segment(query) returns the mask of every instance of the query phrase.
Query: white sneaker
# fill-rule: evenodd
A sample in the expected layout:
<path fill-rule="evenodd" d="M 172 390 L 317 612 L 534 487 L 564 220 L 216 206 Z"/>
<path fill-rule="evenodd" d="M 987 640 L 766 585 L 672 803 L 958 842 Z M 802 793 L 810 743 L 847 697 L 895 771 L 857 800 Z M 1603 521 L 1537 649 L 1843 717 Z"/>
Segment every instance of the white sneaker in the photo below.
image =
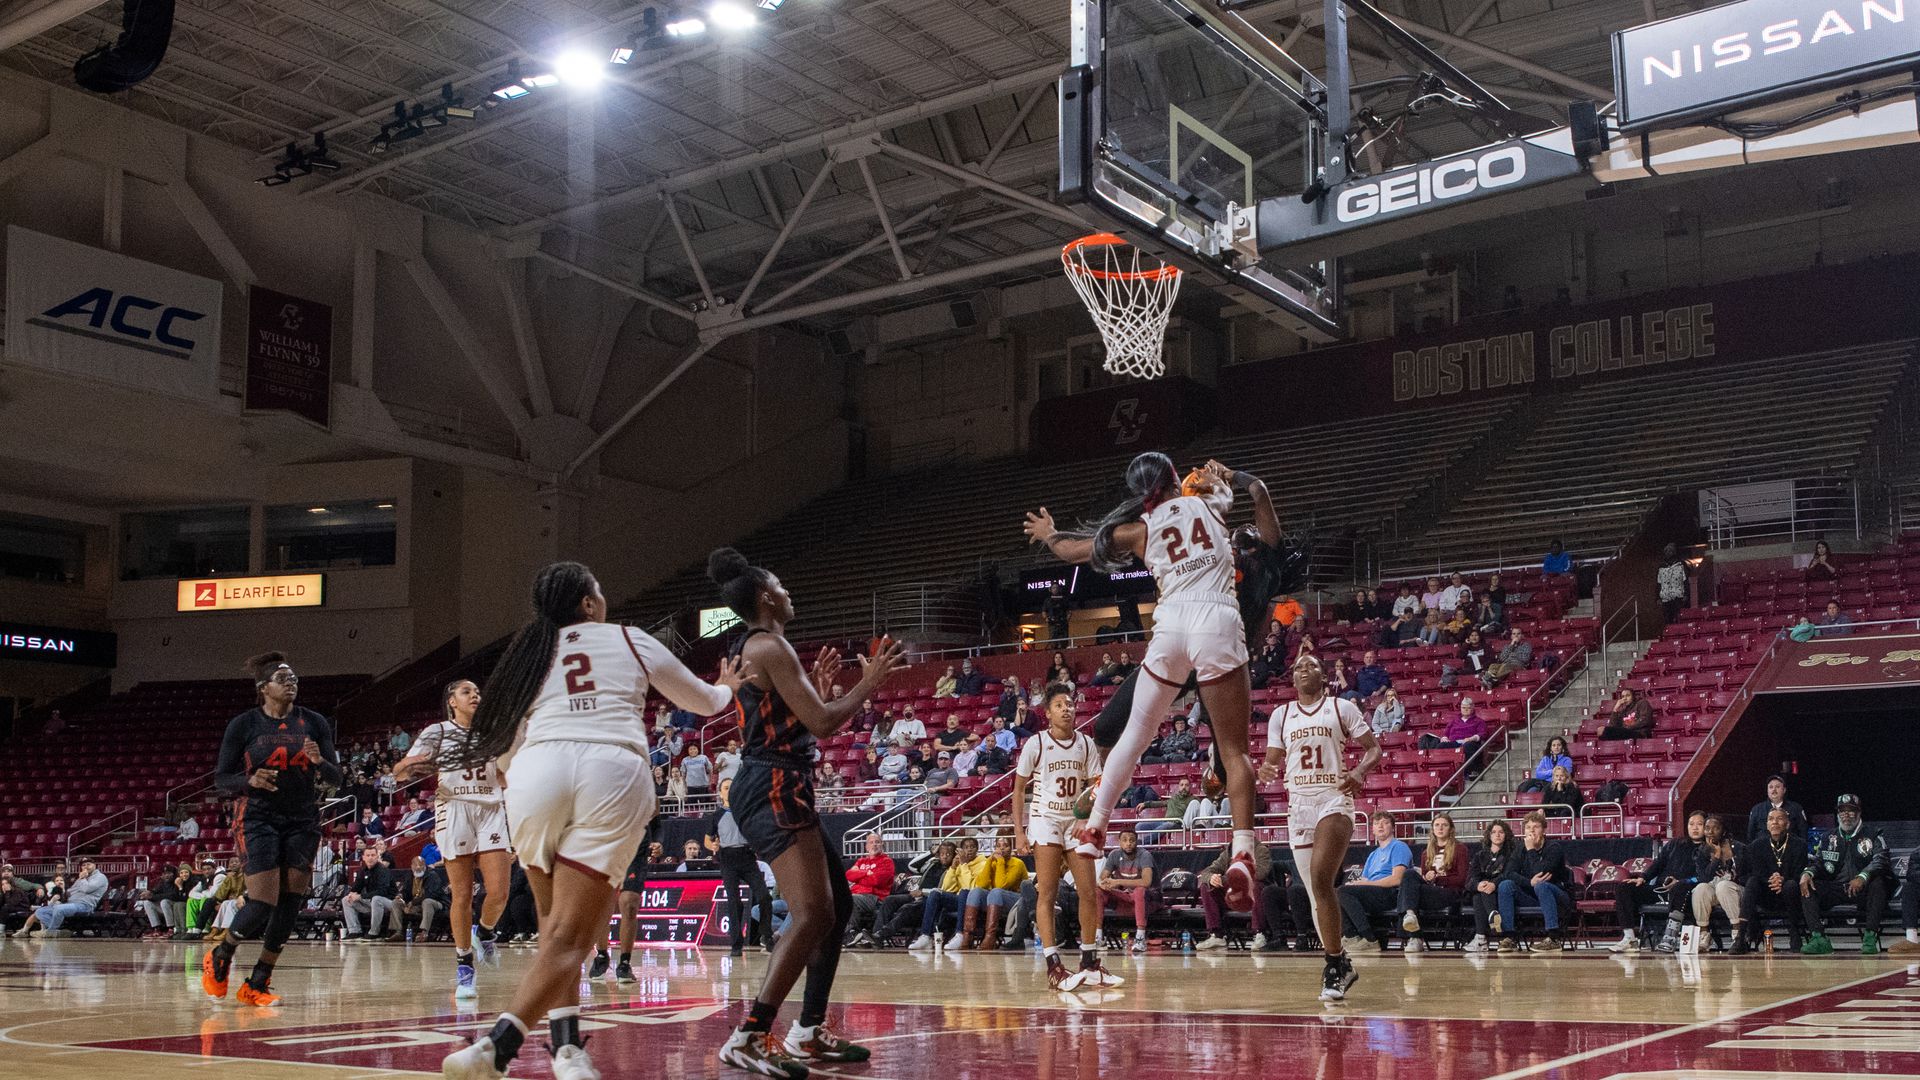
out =
<path fill-rule="evenodd" d="M 1608 947 L 1608 952 L 1619 953 L 1637 951 L 1639 945 L 1636 934 L 1628 933 L 1623 935 L 1621 940 Z"/>
<path fill-rule="evenodd" d="M 1467 953 L 1486 953 L 1488 949 L 1487 939 L 1483 936 L 1477 934 L 1463 946 L 1463 951 Z"/>
<path fill-rule="evenodd" d="M 957 933 L 945 942 L 944 948 L 950 952 L 963 950 L 966 943 L 966 937 L 961 933 Z"/>
<path fill-rule="evenodd" d="M 1252 940 L 1250 946 L 1250 950 L 1256 952 L 1265 950 L 1269 944 L 1267 936 L 1263 933 L 1257 933 Z"/>
<path fill-rule="evenodd" d="M 1217 934 L 1209 936 L 1198 943 L 1195 947 L 1196 951 L 1212 951 L 1225 949 L 1227 945 L 1226 939 Z"/>
<path fill-rule="evenodd" d="M 1408 939 L 1404 947 L 1404 951 L 1408 953 L 1417 953 L 1426 951 L 1427 947 L 1423 939 L 1419 937 L 1413 937 Z"/>
<path fill-rule="evenodd" d="M 602 1080 L 602 1075 L 593 1064 L 583 1046 L 568 1045 L 562 1047 L 553 1055 L 551 1067 L 555 1080 Z"/>
<path fill-rule="evenodd" d="M 1404 915 L 1401 921 L 1401 929 L 1408 933 L 1417 933 L 1422 928 L 1416 911 L 1409 910 Z"/>
<path fill-rule="evenodd" d="M 1905 931 L 1905 937 L 1907 941 L 1911 943 L 1920 944 L 1920 930 L 1910 929 Z"/>
<path fill-rule="evenodd" d="M 507 1075 L 494 1067 L 495 1049 L 489 1037 L 483 1036 L 472 1044 L 447 1056 L 443 1061 L 442 1074 L 445 1080 L 497 1080 Z"/>
<path fill-rule="evenodd" d="M 907 946 L 908 951 L 931 951 L 937 946 L 934 940 L 930 935 L 922 934 Z"/>
<path fill-rule="evenodd" d="M 1148 944 L 1144 933 L 1134 937 L 1130 950 L 1132 954 L 1139 955 L 1145 955 L 1148 951 Z"/>
<path fill-rule="evenodd" d="M 1363 951 L 1377 951 L 1377 947 L 1374 942 L 1369 939 L 1351 936 L 1343 936 L 1342 941 L 1343 951 L 1350 954 Z"/>

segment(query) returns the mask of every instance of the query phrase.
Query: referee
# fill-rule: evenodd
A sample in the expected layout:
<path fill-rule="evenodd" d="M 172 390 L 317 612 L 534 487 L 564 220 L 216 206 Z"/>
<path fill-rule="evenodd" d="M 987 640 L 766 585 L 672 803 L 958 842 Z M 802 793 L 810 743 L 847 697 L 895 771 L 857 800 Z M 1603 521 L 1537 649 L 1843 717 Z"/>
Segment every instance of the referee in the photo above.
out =
<path fill-rule="evenodd" d="M 719 806 L 707 820 L 706 831 L 709 846 L 717 845 L 717 860 L 730 904 L 731 955 L 739 956 L 743 953 L 747 915 L 742 887 L 743 881 L 750 891 L 752 903 L 760 913 L 755 941 L 770 951 L 772 914 L 771 901 L 756 855 L 737 825 L 730 807 L 730 794 L 733 782 L 729 777 L 721 781 L 718 790 Z"/>

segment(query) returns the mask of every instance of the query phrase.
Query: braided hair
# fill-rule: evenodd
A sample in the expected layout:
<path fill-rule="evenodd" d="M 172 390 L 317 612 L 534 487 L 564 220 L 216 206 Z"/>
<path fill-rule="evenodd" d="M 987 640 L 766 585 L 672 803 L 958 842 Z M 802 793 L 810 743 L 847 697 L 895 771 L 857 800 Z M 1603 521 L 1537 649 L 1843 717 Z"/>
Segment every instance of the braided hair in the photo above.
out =
<path fill-rule="evenodd" d="M 1125 569 L 1133 563 L 1132 553 L 1114 548 L 1114 531 L 1121 525 L 1138 520 L 1150 504 L 1156 504 L 1179 494 L 1179 480 L 1173 461 L 1164 453 L 1150 451 L 1134 457 L 1126 470 L 1125 479 L 1130 497 L 1092 526 L 1073 530 L 1058 530 L 1060 535 L 1078 539 L 1092 539 L 1093 547 L 1090 563 L 1095 570 L 1111 573 Z"/>
<path fill-rule="evenodd" d="M 487 681 L 466 738 L 452 751 L 444 768 L 476 768 L 488 764 L 511 749 L 522 724 L 548 674 L 561 627 L 580 621 L 580 602 L 595 592 L 598 586 L 590 570 L 578 562 L 557 562 L 544 567 L 535 577 L 532 594 L 534 617 L 514 635 Z"/>
<path fill-rule="evenodd" d="M 773 577 L 767 570 L 753 566 L 736 548 L 720 547 L 709 555 L 708 576 L 719 587 L 722 600 L 742 621 L 751 622 L 758 617 L 758 592 Z"/>

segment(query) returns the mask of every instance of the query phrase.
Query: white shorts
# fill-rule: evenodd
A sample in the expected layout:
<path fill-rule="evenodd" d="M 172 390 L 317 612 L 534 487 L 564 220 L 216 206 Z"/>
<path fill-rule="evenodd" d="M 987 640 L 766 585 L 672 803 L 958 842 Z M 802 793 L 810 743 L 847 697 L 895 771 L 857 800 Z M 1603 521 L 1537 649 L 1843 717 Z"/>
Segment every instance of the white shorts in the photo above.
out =
<path fill-rule="evenodd" d="M 1201 685 L 1218 681 L 1247 664 L 1248 657 L 1242 620 L 1238 608 L 1225 602 L 1167 602 L 1156 606 L 1153 615 L 1153 634 L 1142 663 L 1148 675 L 1178 688 L 1190 674 L 1196 674 Z"/>
<path fill-rule="evenodd" d="M 506 810 L 510 833 L 522 864 L 549 872 L 560 862 L 603 878 L 612 886 L 619 887 L 656 807 L 650 760 L 626 747 L 601 743 L 557 741 L 525 745 L 514 757 L 507 773 Z"/>
<path fill-rule="evenodd" d="M 1287 826 L 1289 847 L 1296 849 L 1312 848 L 1318 824 L 1322 819 L 1338 813 L 1352 819 L 1355 813 L 1355 805 L 1351 796 L 1336 790 L 1314 795 L 1289 795 Z"/>
<path fill-rule="evenodd" d="M 1027 824 L 1027 834 L 1029 842 L 1034 846 L 1047 845 L 1066 847 L 1072 838 L 1075 823 L 1075 819 L 1037 815 L 1029 816 Z"/>
<path fill-rule="evenodd" d="M 512 846 L 504 802 L 485 803 L 457 800 L 436 803 L 434 840 L 445 858 L 466 856 L 491 851 L 512 851 Z"/>

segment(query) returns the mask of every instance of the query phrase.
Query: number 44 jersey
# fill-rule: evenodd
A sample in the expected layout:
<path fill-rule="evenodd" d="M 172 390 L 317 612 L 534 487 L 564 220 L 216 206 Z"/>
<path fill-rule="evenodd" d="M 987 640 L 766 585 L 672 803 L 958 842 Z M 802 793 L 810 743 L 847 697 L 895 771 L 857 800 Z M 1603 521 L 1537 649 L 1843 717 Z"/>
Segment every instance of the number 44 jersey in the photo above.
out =
<path fill-rule="evenodd" d="M 700 716 L 711 716 L 724 710 L 732 698 L 730 691 L 704 683 L 664 646 L 645 632 L 615 624 L 582 622 L 560 628 L 551 667 L 524 724 L 520 746 L 559 741 L 613 744 L 629 748 L 643 757 L 649 753 L 644 706 L 649 688 L 659 691 L 668 701 Z"/>

